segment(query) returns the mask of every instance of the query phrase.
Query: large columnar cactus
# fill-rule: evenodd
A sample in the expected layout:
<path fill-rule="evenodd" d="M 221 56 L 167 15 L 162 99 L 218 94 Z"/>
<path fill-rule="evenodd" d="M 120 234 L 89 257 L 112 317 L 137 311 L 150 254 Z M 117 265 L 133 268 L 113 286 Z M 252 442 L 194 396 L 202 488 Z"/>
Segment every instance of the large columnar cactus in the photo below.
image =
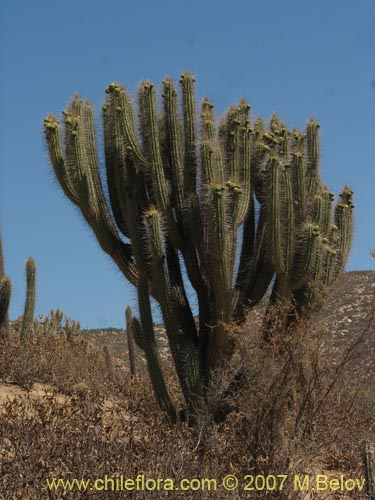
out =
<path fill-rule="evenodd" d="M 0 339 L 9 338 L 9 327 L 8 310 L 10 301 L 11 291 L 12 286 L 9 278 L 5 276 L 4 262 L 2 244 L 2 238 L 0 232 Z"/>
<path fill-rule="evenodd" d="M 159 303 L 172 355 L 188 409 L 193 411 L 213 373 L 233 351 L 233 342 L 224 328 L 224 323 L 244 321 L 246 308 L 256 306 L 271 286 L 270 304 L 283 303 L 289 311 L 279 328 L 288 328 L 297 315 L 307 315 L 318 310 L 344 268 L 351 242 L 352 228 L 352 192 L 346 185 L 334 206 L 333 195 L 320 181 L 318 124 L 311 118 L 304 133 L 290 129 L 274 114 L 268 126 L 259 118 L 250 123 L 250 106 L 243 100 L 235 106 L 217 123 L 212 103 L 206 97 L 197 116 L 194 92 L 194 76 L 185 72 L 180 79 L 180 102 L 173 82 L 169 77 L 163 82 L 162 101 L 158 107 L 154 84 L 144 80 L 139 87 L 137 110 L 124 86 L 112 82 L 106 90 L 107 95 L 102 112 L 104 137 L 105 177 L 100 174 L 92 105 L 75 94 L 69 107 L 63 111 L 63 125 L 51 114 L 45 120 L 45 136 L 53 169 L 64 193 L 81 211 L 103 250 L 112 257 L 126 278 L 138 288 L 140 323 L 134 318 L 134 337 L 146 353 L 150 373 L 160 405 L 173 414 L 174 410 L 159 367 L 150 306 L 150 295 Z M 196 324 L 186 290 L 186 277 L 196 292 L 199 320 Z M 265 328 L 272 328 L 267 318 Z"/>

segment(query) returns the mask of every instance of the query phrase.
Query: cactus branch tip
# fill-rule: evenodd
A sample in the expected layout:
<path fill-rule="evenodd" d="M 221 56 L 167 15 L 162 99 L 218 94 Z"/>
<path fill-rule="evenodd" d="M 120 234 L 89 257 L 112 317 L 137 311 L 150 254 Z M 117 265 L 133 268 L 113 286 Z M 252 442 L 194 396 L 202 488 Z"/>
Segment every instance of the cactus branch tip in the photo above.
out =
<path fill-rule="evenodd" d="M 182 83 L 186 80 L 189 80 L 193 82 L 193 84 L 196 80 L 195 76 L 191 73 L 188 71 L 184 71 L 180 76 L 180 83 Z"/>

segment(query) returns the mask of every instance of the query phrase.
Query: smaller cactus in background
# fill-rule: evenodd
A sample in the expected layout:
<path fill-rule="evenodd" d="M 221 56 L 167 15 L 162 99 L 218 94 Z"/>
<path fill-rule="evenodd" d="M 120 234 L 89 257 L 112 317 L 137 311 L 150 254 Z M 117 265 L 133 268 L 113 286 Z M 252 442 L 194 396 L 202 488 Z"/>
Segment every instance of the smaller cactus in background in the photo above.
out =
<path fill-rule="evenodd" d="M 133 319 L 132 315 L 132 311 L 129 305 L 126 309 L 126 323 L 128 346 L 129 358 L 131 375 L 134 376 L 136 375 L 135 352 L 134 338 L 132 332 L 131 328 L 131 324 Z"/>
<path fill-rule="evenodd" d="M 69 342 L 80 333 L 81 326 L 79 321 L 72 320 L 67 317 L 63 312 L 58 309 L 54 310 L 50 310 L 49 317 L 45 317 L 42 323 L 40 323 L 37 329 L 37 333 L 44 336 L 65 336 Z M 65 326 L 62 324 L 65 317 Z"/>
<path fill-rule="evenodd" d="M 363 445 L 364 448 L 363 453 L 363 462 L 365 471 L 366 487 L 366 492 L 368 496 L 369 500 L 375 500 L 375 483 L 373 469 L 373 464 L 372 455 L 369 442 L 364 440 Z"/>
<path fill-rule="evenodd" d="M 112 359 L 108 346 L 105 344 L 103 347 L 103 351 L 105 360 L 107 375 L 108 378 L 112 380 L 114 377 L 114 371 Z"/>
<path fill-rule="evenodd" d="M 25 339 L 29 334 L 33 324 L 34 315 L 35 307 L 35 293 L 36 271 L 36 266 L 34 261 L 32 258 L 28 258 L 26 262 L 26 271 L 27 287 L 25 307 L 24 311 L 22 327 L 21 334 L 21 339 Z"/>
<path fill-rule="evenodd" d="M 50 335 L 57 335 L 61 333 L 62 333 L 62 321 L 64 317 L 64 313 L 58 309 L 54 310 L 50 310 L 50 317 L 47 323 L 47 329 L 46 333 Z"/>
<path fill-rule="evenodd" d="M 80 322 L 66 318 L 65 323 L 65 332 L 67 340 L 70 342 L 78 335 L 81 329 Z"/>
<path fill-rule="evenodd" d="M 75 384 L 72 389 L 73 394 L 79 399 L 82 400 L 86 400 L 88 397 L 90 393 L 90 389 L 88 385 L 87 384 L 83 382 L 78 382 L 80 383 Z"/>
<path fill-rule="evenodd" d="M 9 330 L 8 311 L 11 293 L 11 282 L 9 278 L 5 277 L 0 280 L 0 337 L 7 338 L 9 335 Z"/>
<path fill-rule="evenodd" d="M 5 277 L 4 261 L 3 256 L 2 243 L 1 232 L 0 235 L 0 338 L 9 338 L 9 329 L 8 310 L 10 301 L 11 291 L 11 282 L 9 278 Z"/>

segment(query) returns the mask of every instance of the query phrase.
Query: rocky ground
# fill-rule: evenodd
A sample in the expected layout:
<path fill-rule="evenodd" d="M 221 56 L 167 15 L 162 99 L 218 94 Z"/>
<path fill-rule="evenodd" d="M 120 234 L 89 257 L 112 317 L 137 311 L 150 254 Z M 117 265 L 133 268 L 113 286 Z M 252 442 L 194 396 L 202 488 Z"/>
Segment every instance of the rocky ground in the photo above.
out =
<path fill-rule="evenodd" d="M 363 382 L 370 384 L 375 384 L 375 318 L 371 319 L 375 313 L 375 271 L 353 271 L 344 274 L 321 312 L 325 327 L 322 339 L 325 351 L 330 358 L 333 366 L 337 367 L 345 354 L 349 357 L 350 366 L 354 377 Z"/>

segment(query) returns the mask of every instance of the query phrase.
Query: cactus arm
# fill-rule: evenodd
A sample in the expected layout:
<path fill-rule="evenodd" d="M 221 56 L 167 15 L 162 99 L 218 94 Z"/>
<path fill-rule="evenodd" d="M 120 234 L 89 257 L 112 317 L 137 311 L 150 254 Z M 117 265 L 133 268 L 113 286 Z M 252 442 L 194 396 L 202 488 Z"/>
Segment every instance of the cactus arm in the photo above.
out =
<path fill-rule="evenodd" d="M 238 171 L 238 177 L 242 192 L 239 211 L 236 220 L 237 227 L 242 224 L 248 212 L 252 197 L 253 189 L 251 179 L 251 158 L 250 139 L 251 133 L 249 117 L 250 106 L 244 101 L 240 103 L 239 110 L 241 117 L 239 136 L 238 158 L 236 170 Z"/>
<path fill-rule="evenodd" d="M 282 253 L 281 238 L 281 219 L 282 215 L 280 211 L 280 173 L 281 167 L 279 162 L 275 157 L 271 157 L 267 166 L 267 176 L 266 197 L 267 201 L 266 208 L 266 223 L 268 243 L 268 257 L 272 263 L 274 270 L 279 273 L 285 272 L 285 265 Z"/>
<path fill-rule="evenodd" d="M 269 149 L 261 139 L 262 135 L 264 131 L 264 123 L 261 118 L 257 117 L 254 122 L 252 129 L 251 138 L 251 176 L 253 183 L 254 190 L 257 200 L 261 202 L 263 182 L 262 175 L 261 174 L 265 156 L 266 156 L 269 151 Z"/>
<path fill-rule="evenodd" d="M 210 262 L 209 272 L 211 281 L 215 307 L 214 312 L 214 320 L 216 324 L 215 328 L 211 336 L 209 346 L 209 362 L 211 369 L 215 369 L 222 358 L 224 353 L 229 347 L 229 342 L 228 335 L 224 327 L 224 323 L 229 323 L 231 316 L 231 291 L 230 258 L 229 248 L 230 240 L 230 236 L 227 230 L 226 221 L 226 191 L 225 186 L 218 184 L 210 187 L 207 211 L 208 212 L 206 232 L 207 238 L 207 252 Z"/>
<path fill-rule="evenodd" d="M 168 392 L 163 374 L 161 369 L 158 351 L 155 339 L 148 288 L 148 279 L 143 275 L 141 275 L 138 286 L 138 295 L 139 309 L 141 320 L 141 325 L 134 317 L 132 320 L 132 331 L 135 339 L 139 347 L 145 351 L 146 358 L 149 374 L 157 401 L 161 409 L 167 412 L 172 422 L 176 422 L 176 414 L 175 409 Z"/>
<path fill-rule="evenodd" d="M 132 317 L 131 323 L 130 324 L 131 334 L 133 337 L 137 345 L 141 350 L 145 351 L 147 348 L 148 343 L 145 335 L 142 330 L 142 328 L 139 321 L 136 317 Z"/>
<path fill-rule="evenodd" d="M 215 133 L 215 121 L 213 113 L 213 106 L 207 97 L 203 100 L 201 115 L 201 187 L 206 187 L 213 183 L 224 183 L 224 172 L 222 154 L 220 146 Z"/>
<path fill-rule="evenodd" d="M 155 342 L 146 342 L 142 328 L 138 320 L 134 317 L 132 320 L 131 332 L 139 348 L 144 350 L 149 374 L 154 392 L 156 400 L 161 410 L 167 413 L 172 423 L 177 421 L 175 408 L 169 396 L 162 371 L 160 365 L 160 361 L 157 347 Z"/>
<path fill-rule="evenodd" d="M 87 100 L 82 106 L 81 112 L 83 127 L 83 143 L 84 153 L 86 157 L 87 164 L 86 168 L 93 172 L 92 176 L 93 190 L 93 194 L 97 192 L 99 193 L 99 190 L 97 191 L 98 186 L 96 184 L 100 183 L 100 188 L 102 188 L 99 177 L 94 174 L 98 172 L 98 165 L 96 145 L 94 121 L 93 108 L 88 100 Z"/>
<path fill-rule="evenodd" d="M 328 236 L 331 225 L 332 215 L 332 203 L 334 200 L 334 194 L 327 190 L 322 191 L 322 216 L 319 224 L 321 231 L 323 235 Z"/>
<path fill-rule="evenodd" d="M 225 180 L 234 180 L 234 152 L 236 148 L 235 131 L 235 127 L 233 127 L 234 115 L 235 115 L 233 107 L 230 107 L 228 111 L 226 116 L 220 121 L 218 133 L 219 141 L 223 156 L 224 166 Z"/>
<path fill-rule="evenodd" d="M 172 191 L 177 204 L 177 211 L 181 213 L 184 221 L 190 217 L 190 209 L 184 210 L 183 170 L 181 141 L 179 137 L 179 126 L 176 107 L 176 94 L 174 88 L 169 79 L 164 82 L 164 117 L 166 140 L 170 156 L 168 160 L 172 171 Z M 202 303 L 204 293 L 199 268 L 193 245 L 189 242 L 182 247 L 182 251 L 188 275 L 194 287 L 199 288 L 198 299 Z M 152 93 L 151 105 L 147 100 L 145 95 L 141 96 L 140 107 L 144 114 L 144 133 L 146 148 L 153 151 L 151 157 L 155 166 L 160 164 L 159 154 L 157 141 L 153 141 L 151 145 L 147 142 L 149 138 L 145 136 L 148 125 L 153 125 L 153 130 L 156 130 L 154 105 L 152 99 L 154 98 Z M 165 291 L 170 285 L 166 276 L 163 274 L 153 281 L 157 290 L 164 317 L 170 317 L 166 322 L 166 330 L 172 332 L 176 331 L 175 322 L 168 311 L 167 305 L 171 299 L 165 296 Z M 189 359 L 196 357 L 194 344 L 196 340 L 195 327 L 191 313 L 183 315 L 191 326 L 183 328 L 187 337 L 187 345 L 184 349 L 190 350 Z M 167 263 L 169 270 L 169 278 L 178 280 L 180 292 L 178 293 L 177 306 L 182 308 L 186 313 L 186 306 L 185 293 L 178 278 L 179 274 L 176 265 L 171 265 L 171 257 L 168 253 Z M 194 113 L 194 106 L 191 98 L 183 92 L 183 104 L 185 120 L 191 120 Z M 159 203 L 163 213 L 167 212 L 166 217 L 168 222 L 168 208 L 165 203 L 170 204 L 170 201 Z M 155 168 L 161 170 L 161 188 L 156 191 L 163 191 L 164 176 L 161 166 Z M 157 249 L 153 248 L 152 253 L 161 257 L 161 249 L 159 244 Z M 156 273 L 160 275 L 160 261 L 153 265 Z M 192 148 L 185 144 L 189 151 L 185 151 L 185 155 L 189 154 L 193 162 Z M 188 133 L 190 138 L 194 132 L 194 128 L 190 122 Z M 164 286 L 159 288 L 159 278 L 164 276 Z M 189 77 L 183 86 L 186 91 L 189 86 Z M 185 235 L 189 235 L 191 229 L 185 225 Z M 197 219 L 193 221 L 195 229 L 198 225 Z M 156 236 L 154 232 L 153 238 L 154 242 Z M 189 169 L 195 167 L 190 165 Z M 191 371 L 195 370 L 194 365 Z M 187 167 L 185 164 L 185 174 Z M 173 236 L 169 234 L 172 240 Z"/>
<path fill-rule="evenodd" d="M 11 289 L 12 287 L 10 279 L 6 277 L 0 278 L 0 338 L 7 338 L 9 333 L 9 324 L 7 320 L 8 316 L 8 310 L 10 301 L 11 293 Z"/>
<path fill-rule="evenodd" d="M 143 214 L 145 199 L 142 195 L 141 190 L 139 175 L 137 175 L 136 168 L 132 159 L 128 157 L 125 162 L 125 183 L 124 196 L 127 212 L 128 225 L 132 247 L 132 251 L 134 255 L 137 266 L 141 273 L 150 273 L 149 252 L 145 246 L 146 232 L 143 223 Z"/>
<path fill-rule="evenodd" d="M 271 282 L 274 275 L 274 271 L 272 266 L 262 249 L 258 255 L 258 259 L 256 262 L 256 267 L 251 271 L 246 288 L 244 289 L 236 306 L 234 317 L 241 322 L 245 320 L 245 314 L 246 312 L 244 308 L 252 308 L 258 304 L 266 292 Z"/>
<path fill-rule="evenodd" d="M 199 264 L 197 254 L 202 267 L 205 261 L 204 250 L 202 243 L 202 222 L 199 205 L 199 200 L 195 192 L 196 174 L 195 115 L 193 77 L 186 73 L 181 76 L 182 98 L 182 107 L 184 119 L 185 151 L 183 149 L 183 136 L 181 130 L 182 125 L 178 118 L 176 100 L 176 92 L 169 77 L 163 83 L 164 118 L 166 139 L 165 146 L 167 154 L 167 162 L 171 167 L 171 174 L 172 194 L 175 200 L 177 217 L 183 224 L 182 228 L 184 236 L 188 244 L 181 250 L 189 279 L 198 295 L 198 301 L 201 305 L 200 310 L 207 306 L 207 298 Z M 182 278 L 180 279 L 179 267 L 173 258 L 168 258 L 172 254 L 167 250 L 167 262 L 171 279 L 175 273 L 177 279 L 181 297 L 185 296 Z M 188 335 L 194 335 L 195 326 L 190 323 L 192 318 L 190 308 L 186 315 L 191 326 L 185 329 Z M 187 303 L 186 297 L 182 302 Z"/>
<path fill-rule="evenodd" d="M 168 187 L 163 168 L 160 149 L 158 128 L 157 123 L 156 101 L 154 87 L 151 83 L 143 82 L 139 89 L 139 100 L 141 128 L 144 149 L 145 149 L 150 167 L 150 174 L 152 178 L 156 201 L 158 206 L 165 216 L 167 223 L 169 237 L 175 246 L 180 249 L 184 247 L 186 243 L 181 234 L 175 220 Z"/>
<path fill-rule="evenodd" d="M 299 152 L 293 152 L 291 159 L 291 172 L 292 180 L 293 196 L 295 212 L 296 224 L 301 224 L 305 216 L 305 168 L 303 160 L 303 155 Z"/>
<path fill-rule="evenodd" d="M 237 228 L 243 221 L 247 213 L 250 201 L 252 191 L 251 187 L 250 168 L 250 128 L 249 113 L 250 107 L 243 99 L 237 108 L 231 108 L 226 117 L 222 122 L 219 132 L 219 137 L 221 148 L 223 152 L 225 177 L 227 181 L 238 185 L 242 192 L 241 199 L 235 219 L 235 227 Z"/>
<path fill-rule="evenodd" d="M 30 333 L 34 317 L 35 303 L 35 292 L 36 270 L 35 262 L 32 258 L 28 258 L 26 262 L 26 273 L 27 285 L 26 298 L 23 318 L 22 327 L 21 331 L 20 338 L 24 340 Z"/>
<path fill-rule="evenodd" d="M 145 351 L 146 359 L 149 373 L 155 395 L 160 408 L 167 413 L 172 423 L 176 423 L 177 418 L 176 415 L 176 411 L 168 393 L 164 378 L 161 371 L 158 352 L 155 344 L 150 344 Z"/>
<path fill-rule="evenodd" d="M 104 147 L 106 174 L 109 198 L 114 218 L 119 229 L 125 236 L 129 237 L 128 221 L 124 198 L 121 191 L 125 175 L 124 166 L 125 157 L 127 153 L 122 142 L 123 137 L 120 130 L 119 121 L 118 103 L 115 95 L 109 93 L 102 108 L 103 127 L 104 137 Z"/>
<path fill-rule="evenodd" d="M 4 278 L 5 276 L 5 272 L 4 257 L 3 253 L 2 236 L 0 231 L 0 279 Z"/>
<path fill-rule="evenodd" d="M 44 128 L 48 151 L 50 160 L 56 176 L 63 191 L 71 202 L 78 206 L 79 202 L 79 197 L 77 193 L 73 182 L 68 170 L 67 170 L 62 150 L 61 144 L 60 125 L 56 117 L 51 114 L 44 120 Z"/>
<path fill-rule="evenodd" d="M 229 181 L 226 184 L 227 197 L 226 210 L 226 227 L 229 232 L 227 253 L 228 257 L 228 264 L 229 268 L 228 273 L 229 277 L 232 277 L 234 273 L 234 268 L 236 256 L 237 246 L 238 221 L 241 208 L 241 203 L 243 195 L 243 192 L 239 185 Z"/>
<path fill-rule="evenodd" d="M 131 375 L 134 376 L 136 375 L 135 348 L 134 343 L 134 336 L 132 330 L 132 323 L 133 319 L 132 312 L 131 308 L 128 306 L 125 313 L 126 319 L 127 338 L 128 344 L 129 362 Z"/>
<path fill-rule="evenodd" d="M 188 270 L 192 267 L 195 269 L 195 273 L 200 273 L 198 264 L 196 264 L 196 257 L 198 257 L 200 266 L 203 269 L 207 268 L 207 257 L 206 259 L 203 231 L 203 223 L 202 205 L 196 193 L 189 198 L 186 208 L 185 224 L 186 232 L 190 235 L 190 239 L 188 239 L 188 248 L 186 252 L 184 251 L 184 256 Z M 189 254 L 190 257 L 194 256 L 189 265 Z"/>
<path fill-rule="evenodd" d="M 336 263 L 337 251 L 329 245 L 322 245 L 323 261 L 323 266 L 324 272 L 323 270 L 322 278 L 324 287 L 329 291 L 335 281 L 335 269 Z"/>
<path fill-rule="evenodd" d="M 215 136 L 215 125 L 213 113 L 213 106 L 206 97 L 202 103 L 201 124 L 201 178 L 203 229 L 205 245 L 205 253 L 207 257 L 207 274 L 212 285 L 213 305 L 213 320 L 216 325 L 210 337 L 208 348 L 209 350 L 208 356 L 210 369 L 214 369 L 226 350 L 228 338 L 222 323 L 230 321 L 231 307 L 231 297 L 230 293 L 231 287 L 230 264 L 231 259 L 230 246 L 234 234 L 229 235 L 231 228 L 227 225 L 228 203 L 227 189 L 224 183 L 224 169 L 221 146 Z"/>
<path fill-rule="evenodd" d="M 168 239 L 165 244 L 166 250 L 166 260 L 169 279 L 173 295 L 173 299 L 176 305 L 176 319 L 181 329 L 190 340 L 196 345 L 198 339 L 196 327 L 194 319 L 186 293 L 177 250 L 175 248 Z"/>
<path fill-rule="evenodd" d="M 353 215 L 352 211 L 354 207 L 352 199 L 353 191 L 346 186 L 345 187 L 340 195 L 341 199 L 336 205 L 334 212 L 334 222 L 338 229 L 339 241 L 337 247 L 337 256 L 335 270 L 335 279 L 336 281 L 344 270 L 346 261 L 349 253 L 353 234 Z"/>
<path fill-rule="evenodd" d="M 320 232 L 318 226 L 312 223 L 306 223 L 304 227 L 296 253 L 295 258 L 295 262 L 293 268 L 293 275 L 291 281 L 291 288 L 294 290 L 301 288 L 309 279 L 313 274 L 313 267 L 317 261 L 317 254 L 319 250 L 319 238 Z"/>
<path fill-rule="evenodd" d="M 320 126 L 314 119 L 311 118 L 307 126 L 306 139 L 306 188 L 307 204 L 311 204 L 317 192 L 319 185 L 319 140 L 318 133 Z"/>
<path fill-rule="evenodd" d="M 207 347 L 205 340 L 211 316 L 210 306 L 204 281 L 202 280 L 198 283 L 194 283 L 197 293 L 199 312 L 199 338 L 195 322 L 185 290 L 177 251 L 167 239 L 166 246 L 166 258 L 172 291 L 172 300 L 175 305 L 175 324 L 183 334 L 183 338 L 179 342 L 179 354 L 185 368 L 186 376 L 189 380 L 189 389 L 192 394 L 192 405 L 201 392 L 201 379 L 203 371 L 206 367 L 202 363 L 206 353 L 203 344 Z"/>
<path fill-rule="evenodd" d="M 253 307 L 259 303 L 264 296 L 274 276 L 274 271 L 272 266 L 269 262 L 266 254 L 261 252 L 257 261 L 255 269 L 252 274 L 251 279 L 248 286 L 246 290 L 245 300 L 242 301 L 243 304 L 250 305 Z"/>
<path fill-rule="evenodd" d="M 190 73 L 186 72 L 181 75 L 180 80 L 182 91 L 182 104 L 184 124 L 184 191 L 186 197 L 196 192 L 197 162 L 197 158 L 196 147 L 197 143 L 196 130 L 195 102 L 194 85 L 195 79 Z"/>
<path fill-rule="evenodd" d="M 97 228 L 96 232 L 101 235 L 102 241 L 108 240 L 111 246 L 115 236 L 119 240 L 117 232 L 108 210 L 99 173 L 95 139 L 94 120 L 92 107 L 88 101 L 82 107 L 82 122 L 83 148 L 86 159 L 86 174 L 90 188 L 90 200 L 91 198 Z M 116 135 L 115 140 L 117 151 L 117 155 L 122 158 L 117 164 L 116 175 L 113 179 L 115 185 L 112 190 L 116 189 L 121 192 L 122 186 L 122 180 L 125 175 L 124 162 L 124 156 L 118 144 L 121 139 L 116 121 L 114 127 Z M 118 226 L 124 235 L 129 235 L 128 229 L 126 223 L 126 207 L 123 201 L 123 196 L 119 195 L 119 208 L 121 215 Z M 107 182 L 110 190 L 111 182 Z"/>
<path fill-rule="evenodd" d="M 65 120 L 65 140 L 66 160 L 63 159 L 59 124 L 56 119 L 50 116 L 45 121 L 45 134 L 52 166 L 63 191 L 74 204 L 79 207 L 86 221 L 92 228 L 102 249 L 113 258 L 126 277 L 131 283 L 136 284 L 138 277 L 138 271 L 133 261 L 130 245 L 121 240 L 111 219 L 101 185 L 96 163 L 92 166 L 85 161 L 85 151 L 83 138 L 84 134 L 81 130 L 81 118 L 74 116 L 73 112 L 79 110 L 80 104 L 80 99 L 76 96 L 73 100 L 70 109 L 64 112 Z"/>
<path fill-rule="evenodd" d="M 120 131 L 116 132 L 121 134 L 123 141 L 123 145 L 131 156 L 139 168 L 147 168 L 147 161 L 142 152 L 137 138 L 135 118 L 131 98 L 124 87 L 119 85 L 115 82 L 112 82 L 106 89 L 107 98 L 103 107 L 104 114 L 109 110 L 112 117 L 116 115 L 120 125 Z M 111 134 L 114 134 L 114 129 Z"/>
<path fill-rule="evenodd" d="M 118 115 L 120 119 L 121 130 L 125 140 L 125 145 L 139 169 L 147 169 L 147 161 L 138 142 L 136 130 L 135 118 L 131 99 L 125 88 L 121 87 L 119 92 L 120 98 L 120 104 L 119 102 L 120 109 L 117 109 Z M 114 87 L 115 94 L 119 93 L 117 87 Z M 111 92 L 111 85 L 109 85 L 107 94 Z"/>
<path fill-rule="evenodd" d="M 149 230 L 149 240 L 153 262 L 153 280 L 157 292 L 172 355 L 175 362 L 177 372 L 185 398 L 189 405 L 194 406 L 194 400 L 200 392 L 199 386 L 200 384 L 199 375 L 199 362 L 196 350 L 196 340 L 194 333 L 191 329 L 187 332 L 179 331 L 178 324 L 175 317 L 178 304 L 175 299 L 175 295 L 172 292 L 172 288 L 163 257 L 164 253 L 160 220 L 160 215 L 155 207 L 151 207 L 146 213 L 146 219 Z"/>
<path fill-rule="evenodd" d="M 191 236 L 188 241 L 186 249 L 182 252 L 188 277 L 197 295 L 199 316 L 199 347 L 202 373 L 207 371 L 208 339 L 210 332 L 210 327 L 214 313 L 213 314 L 212 300 L 210 300 L 211 284 L 208 275 L 208 263 L 205 253 L 203 233 L 203 229 L 201 223 L 201 212 L 199 211 L 198 198 L 194 196 L 196 203 L 192 200 L 189 218 L 189 229 Z"/>
<path fill-rule="evenodd" d="M 281 222 L 283 226 L 283 234 L 281 244 L 282 242 L 285 266 L 285 271 L 288 278 L 291 275 L 293 262 L 295 253 L 295 232 L 296 228 L 295 226 L 294 209 L 290 166 L 287 162 L 282 171 L 282 188 L 283 192 L 282 201 L 282 218 Z"/>
<path fill-rule="evenodd" d="M 12 285 L 10 279 L 5 276 L 5 271 L 3 250 L 1 230 L 0 232 L 0 339 L 5 339 L 9 337 L 10 333 L 8 311 L 10 301 Z"/>
<path fill-rule="evenodd" d="M 210 142 L 206 141 L 201 143 L 200 151 L 201 155 L 201 159 L 202 171 L 201 175 L 202 179 L 202 184 L 208 183 L 208 180 L 212 180 L 214 176 L 214 171 L 212 157 L 212 151 L 209 143 Z"/>
<path fill-rule="evenodd" d="M 184 175 L 183 154 L 182 143 L 181 124 L 178 117 L 177 108 L 177 93 L 170 78 L 166 78 L 163 83 L 164 124 L 165 126 L 165 148 L 167 162 L 170 166 L 171 172 L 171 176 L 172 192 L 175 199 L 176 208 L 180 219 L 183 212 L 184 192 Z"/>
<path fill-rule="evenodd" d="M 242 242 L 239 266 L 236 280 L 235 289 L 237 292 L 243 290 L 249 274 L 249 266 L 252 255 L 253 255 L 255 238 L 255 213 L 254 200 L 251 196 L 248 212 L 243 225 Z"/>
<path fill-rule="evenodd" d="M 148 228 L 148 239 L 150 250 L 150 254 L 152 257 L 152 267 L 153 273 L 152 280 L 155 285 L 164 317 L 164 311 L 166 315 L 164 319 L 166 328 L 172 332 L 174 332 L 174 328 L 171 307 L 171 293 L 170 295 L 171 288 L 168 274 L 166 268 L 165 258 L 162 257 L 165 255 L 165 250 L 163 247 L 163 238 L 160 221 L 160 214 L 155 206 L 152 206 L 146 211 L 145 216 Z M 173 345 L 176 345 L 176 336 L 173 339 Z"/>
<path fill-rule="evenodd" d="M 265 204 L 261 205 L 255 240 L 254 249 L 250 259 L 244 269 L 241 280 L 236 283 L 238 283 L 239 297 L 236 303 L 236 307 L 234 311 L 234 318 L 241 322 L 245 319 L 245 308 L 250 306 L 253 307 L 260 301 L 267 289 L 271 281 L 274 274 L 274 269 L 267 256 L 267 245 L 266 226 L 265 222 L 266 216 Z"/>
<path fill-rule="evenodd" d="M 82 102 L 79 96 L 75 95 L 71 104 L 71 114 L 65 120 L 66 162 L 70 167 L 75 178 L 75 187 L 80 201 L 80 205 L 88 217 L 94 217 L 98 210 L 98 202 L 94 186 L 91 169 L 97 168 L 96 159 L 94 164 L 90 166 L 89 161 L 94 156 L 93 152 L 88 158 L 88 151 L 86 147 L 86 130 L 84 118 L 82 114 Z"/>
<path fill-rule="evenodd" d="M 332 213 L 332 202 L 334 199 L 334 195 L 330 191 L 324 190 L 314 198 L 313 207 L 313 219 L 315 224 L 319 226 L 321 232 L 324 236 L 328 235 L 331 223 Z"/>
<path fill-rule="evenodd" d="M 316 236 L 316 242 L 317 248 L 312 257 L 309 270 L 308 277 L 303 286 L 295 290 L 293 294 L 293 298 L 295 306 L 295 313 L 303 315 L 308 318 L 313 313 L 318 312 L 322 306 L 330 290 L 330 284 L 327 280 L 332 274 L 333 270 L 331 266 L 335 262 L 334 253 L 330 257 L 328 254 L 331 250 L 329 246 L 325 243 L 325 239 L 320 236 Z M 331 267 L 327 269 L 327 264 Z"/>
<path fill-rule="evenodd" d="M 212 281 L 216 305 L 216 317 L 217 321 L 229 321 L 229 310 L 230 300 L 228 303 L 228 296 L 231 284 L 228 256 L 228 243 L 229 238 L 226 223 L 226 188 L 222 185 L 213 185 L 210 190 L 210 197 L 207 209 L 208 212 L 206 232 L 207 242 L 207 253 L 210 258 L 210 273 Z"/>

